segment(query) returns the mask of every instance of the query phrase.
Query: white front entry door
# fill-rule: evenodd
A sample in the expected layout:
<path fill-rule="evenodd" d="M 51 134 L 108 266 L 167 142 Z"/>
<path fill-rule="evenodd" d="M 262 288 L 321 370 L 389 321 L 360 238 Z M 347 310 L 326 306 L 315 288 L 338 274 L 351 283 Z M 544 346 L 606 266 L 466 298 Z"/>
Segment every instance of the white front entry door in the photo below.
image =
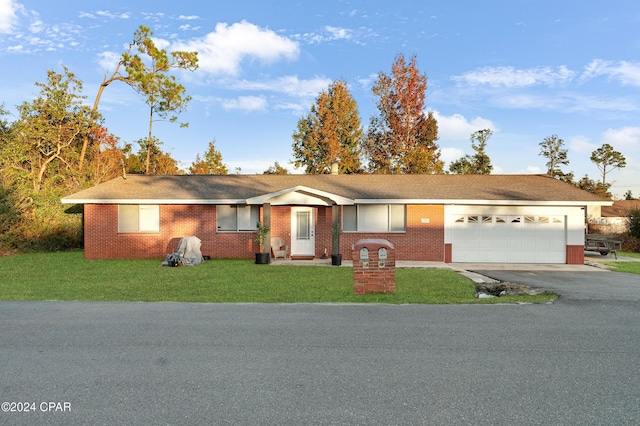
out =
<path fill-rule="evenodd" d="M 315 256 L 315 222 L 313 212 L 313 208 L 309 207 L 291 207 L 291 256 Z"/>

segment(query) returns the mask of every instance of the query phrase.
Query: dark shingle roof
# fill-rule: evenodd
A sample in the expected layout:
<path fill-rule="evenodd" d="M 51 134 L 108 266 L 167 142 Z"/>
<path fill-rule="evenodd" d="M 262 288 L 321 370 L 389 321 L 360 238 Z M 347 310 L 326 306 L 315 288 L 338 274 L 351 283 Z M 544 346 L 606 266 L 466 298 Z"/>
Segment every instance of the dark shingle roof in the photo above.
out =
<path fill-rule="evenodd" d="M 222 202 L 237 202 L 266 194 L 301 186 L 355 200 L 418 200 L 425 202 L 432 200 L 438 202 L 472 200 L 503 201 L 512 204 L 518 201 L 586 203 L 604 204 L 608 201 L 570 185 L 544 175 L 364 175 L 200 175 L 162 176 L 128 175 L 126 179 L 117 178 L 63 198 L 63 202 L 68 204 L 121 203 L 128 200 L 182 203 L 202 201 L 207 203 Z"/>
<path fill-rule="evenodd" d="M 636 209 L 640 209 L 640 200 L 617 200 L 619 201 L 614 201 L 612 206 L 602 207 L 601 212 L 601 217 L 624 217 L 628 215 L 629 210 Z"/>

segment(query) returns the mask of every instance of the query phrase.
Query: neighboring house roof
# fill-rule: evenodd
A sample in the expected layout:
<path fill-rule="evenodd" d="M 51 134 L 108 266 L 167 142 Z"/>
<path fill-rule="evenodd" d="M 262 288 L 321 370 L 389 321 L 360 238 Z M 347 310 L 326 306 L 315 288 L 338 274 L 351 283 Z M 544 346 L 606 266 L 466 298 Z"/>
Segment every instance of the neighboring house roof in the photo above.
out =
<path fill-rule="evenodd" d="M 603 206 L 601 209 L 601 217 L 626 217 L 629 210 L 634 209 L 640 209 L 640 200 L 618 200 L 613 202 L 613 205 L 609 206 Z"/>
<path fill-rule="evenodd" d="M 193 175 L 165 176 L 129 175 L 125 178 L 119 177 L 63 198 L 62 203 L 69 204 L 257 204 L 276 201 L 272 204 L 302 204 L 311 199 L 323 201 L 327 204 L 382 203 L 471 204 L 493 204 L 516 205 L 520 204 L 555 205 L 610 205 L 612 202 L 545 175 L 381 175 L 377 174 L 305 175 L 239 175 Z"/>

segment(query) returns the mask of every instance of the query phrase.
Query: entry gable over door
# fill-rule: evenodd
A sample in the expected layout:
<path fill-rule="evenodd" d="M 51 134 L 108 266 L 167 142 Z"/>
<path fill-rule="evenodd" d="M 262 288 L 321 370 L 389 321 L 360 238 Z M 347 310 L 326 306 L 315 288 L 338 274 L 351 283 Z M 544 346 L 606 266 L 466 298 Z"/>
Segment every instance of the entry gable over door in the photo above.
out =
<path fill-rule="evenodd" d="M 303 186 L 294 187 L 250 198 L 246 200 L 248 204 L 261 204 L 268 203 L 272 205 L 307 205 L 320 206 L 343 205 L 354 205 L 354 200 L 345 197 Z"/>

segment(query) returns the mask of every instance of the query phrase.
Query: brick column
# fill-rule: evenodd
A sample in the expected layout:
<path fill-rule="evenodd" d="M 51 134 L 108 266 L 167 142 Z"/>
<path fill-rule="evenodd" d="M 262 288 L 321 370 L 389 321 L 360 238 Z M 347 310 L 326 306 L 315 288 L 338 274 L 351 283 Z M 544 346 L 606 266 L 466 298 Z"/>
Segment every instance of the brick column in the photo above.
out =
<path fill-rule="evenodd" d="M 355 294 L 380 293 L 394 293 L 396 288 L 395 285 L 395 271 L 396 253 L 395 248 L 391 242 L 383 239 L 363 239 L 356 242 L 352 248 L 353 271 L 354 277 L 354 288 Z"/>

